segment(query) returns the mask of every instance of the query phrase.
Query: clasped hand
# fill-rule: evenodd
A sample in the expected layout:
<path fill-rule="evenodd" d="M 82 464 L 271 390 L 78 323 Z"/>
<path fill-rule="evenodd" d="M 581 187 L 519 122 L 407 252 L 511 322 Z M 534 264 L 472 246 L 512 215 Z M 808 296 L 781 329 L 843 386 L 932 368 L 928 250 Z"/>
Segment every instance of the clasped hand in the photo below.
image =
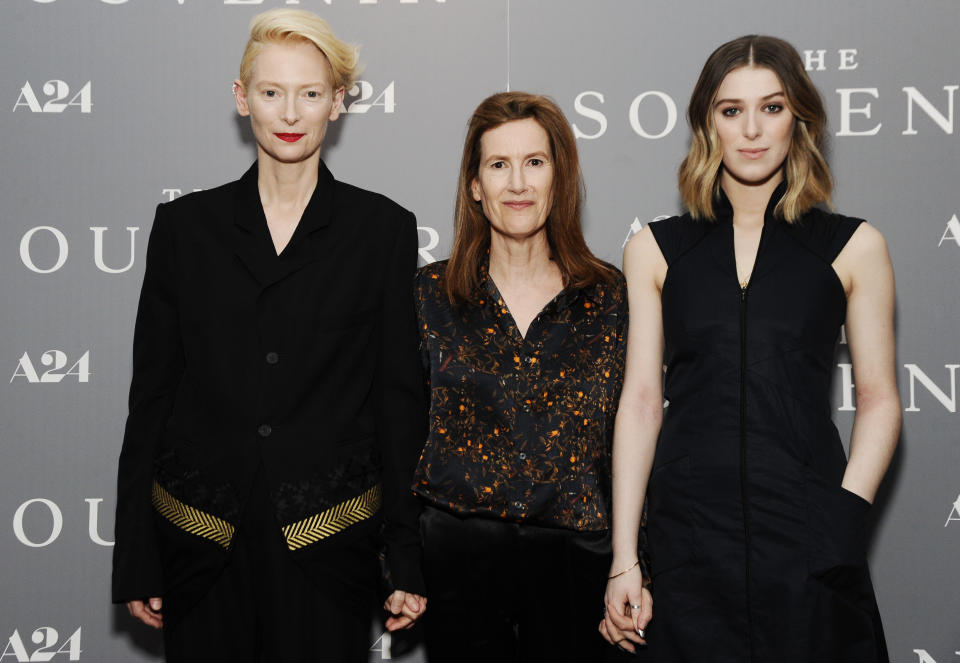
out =
<path fill-rule="evenodd" d="M 643 579 L 639 568 L 634 568 L 629 571 L 608 581 L 604 600 L 605 608 L 605 616 L 599 625 L 600 634 L 609 642 L 631 653 L 636 652 L 636 645 L 645 645 L 644 632 L 653 616 L 653 599 L 651 593 L 643 585 Z"/>
<path fill-rule="evenodd" d="M 395 590 L 386 600 L 383 607 L 390 615 L 385 624 L 388 631 L 393 631 L 410 628 L 423 615 L 427 605 L 427 598 L 420 595 L 399 590 Z"/>

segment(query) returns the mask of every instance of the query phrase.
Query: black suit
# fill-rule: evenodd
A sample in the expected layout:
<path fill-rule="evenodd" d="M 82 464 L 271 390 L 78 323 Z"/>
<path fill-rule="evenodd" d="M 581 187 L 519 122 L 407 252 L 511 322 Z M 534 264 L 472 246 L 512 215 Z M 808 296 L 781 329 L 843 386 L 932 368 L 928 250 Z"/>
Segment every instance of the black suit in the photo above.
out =
<path fill-rule="evenodd" d="M 236 182 L 159 205 L 151 233 L 135 331 L 130 406 L 120 461 L 113 575 L 113 600 L 120 602 L 152 596 L 164 596 L 165 622 L 178 617 L 168 611 L 185 607 L 208 590 L 226 563 L 254 481 L 268 497 L 287 548 L 300 566 L 319 581 L 348 582 L 359 550 L 370 550 L 384 522 L 388 566 L 395 588 L 421 593 L 416 501 L 409 493 L 410 478 L 425 437 L 425 402 L 412 297 L 417 245 L 415 217 L 385 197 L 335 181 L 321 161 L 316 189 L 290 242 L 279 257 L 275 253 L 258 194 L 256 164 Z"/>

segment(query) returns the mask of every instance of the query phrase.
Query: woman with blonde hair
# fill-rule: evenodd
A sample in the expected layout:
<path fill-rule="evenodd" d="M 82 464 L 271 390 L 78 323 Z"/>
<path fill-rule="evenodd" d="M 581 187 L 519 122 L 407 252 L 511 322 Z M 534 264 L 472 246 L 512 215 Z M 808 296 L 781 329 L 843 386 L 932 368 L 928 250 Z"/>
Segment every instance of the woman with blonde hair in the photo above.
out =
<path fill-rule="evenodd" d="M 825 111 L 796 51 L 781 39 L 750 35 L 723 44 L 708 58 L 691 97 L 688 115 L 693 137 L 678 178 L 687 214 L 647 226 L 625 249 L 624 260 L 632 316 L 626 374 L 616 426 L 614 456 L 614 569 L 632 561 L 644 494 L 648 501 L 648 535 L 656 613 L 646 632 L 653 661 L 768 662 L 886 662 L 886 647 L 866 561 L 865 527 L 868 510 L 893 454 L 901 422 L 894 364 L 894 278 L 882 234 L 867 223 L 817 208 L 830 202 L 830 172 L 821 152 L 825 131 Z M 851 437 L 849 463 L 830 415 L 829 384 L 834 368 L 834 349 L 843 324 L 853 363 L 858 405 Z M 641 596 L 642 578 L 633 570 L 608 582 L 607 618 L 601 627 L 611 639 L 637 628 L 621 613 Z"/>
<path fill-rule="evenodd" d="M 338 119 L 345 89 L 351 86 L 357 71 L 357 50 L 337 39 L 323 20 L 310 12 L 279 9 L 256 15 L 234 88 L 238 113 L 249 118 L 257 146 L 257 162 L 237 181 L 160 205 L 152 228 L 136 325 L 130 407 L 119 465 L 113 598 L 144 623 L 163 630 L 167 661 L 366 661 L 380 577 L 381 528 L 387 545 L 386 564 L 395 590 L 388 601 L 390 629 L 408 626 L 426 608 L 419 568 L 418 507 L 408 488 L 424 434 L 425 404 L 418 358 L 412 285 L 418 255 L 415 217 L 385 197 L 336 181 L 319 156 L 328 124 Z"/>

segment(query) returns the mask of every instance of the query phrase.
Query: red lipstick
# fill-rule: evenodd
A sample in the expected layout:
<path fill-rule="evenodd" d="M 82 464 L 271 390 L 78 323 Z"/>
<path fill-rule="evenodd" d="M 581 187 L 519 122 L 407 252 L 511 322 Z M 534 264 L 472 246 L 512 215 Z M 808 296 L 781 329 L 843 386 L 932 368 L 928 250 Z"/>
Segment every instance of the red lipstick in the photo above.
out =
<path fill-rule="evenodd" d="M 274 133 L 277 137 L 286 142 L 296 142 L 306 134 L 300 133 Z"/>

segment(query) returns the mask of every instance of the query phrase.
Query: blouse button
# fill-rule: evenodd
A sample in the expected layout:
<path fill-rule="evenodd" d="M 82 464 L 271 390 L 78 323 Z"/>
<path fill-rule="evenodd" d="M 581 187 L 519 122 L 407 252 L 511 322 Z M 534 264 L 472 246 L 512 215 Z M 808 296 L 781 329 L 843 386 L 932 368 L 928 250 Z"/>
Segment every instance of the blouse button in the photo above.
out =
<path fill-rule="evenodd" d="M 524 363 L 530 363 L 531 361 L 531 357 L 529 356 L 524 357 Z"/>
<path fill-rule="evenodd" d="M 520 460 L 525 460 L 526 458 L 526 454 L 522 452 L 519 455 Z"/>
<path fill-rule="evenodd" d="M 518 501 L 515 501 L 514 504 L 515 507 L 522 510 L 523 506 L 522 502 Z"/>
<path fill-rule="evenodd" d="M 524 404 L 522 409 L 526 412 L 528 412 L 529 413 L 531 409 L 529 404 Z"/>

